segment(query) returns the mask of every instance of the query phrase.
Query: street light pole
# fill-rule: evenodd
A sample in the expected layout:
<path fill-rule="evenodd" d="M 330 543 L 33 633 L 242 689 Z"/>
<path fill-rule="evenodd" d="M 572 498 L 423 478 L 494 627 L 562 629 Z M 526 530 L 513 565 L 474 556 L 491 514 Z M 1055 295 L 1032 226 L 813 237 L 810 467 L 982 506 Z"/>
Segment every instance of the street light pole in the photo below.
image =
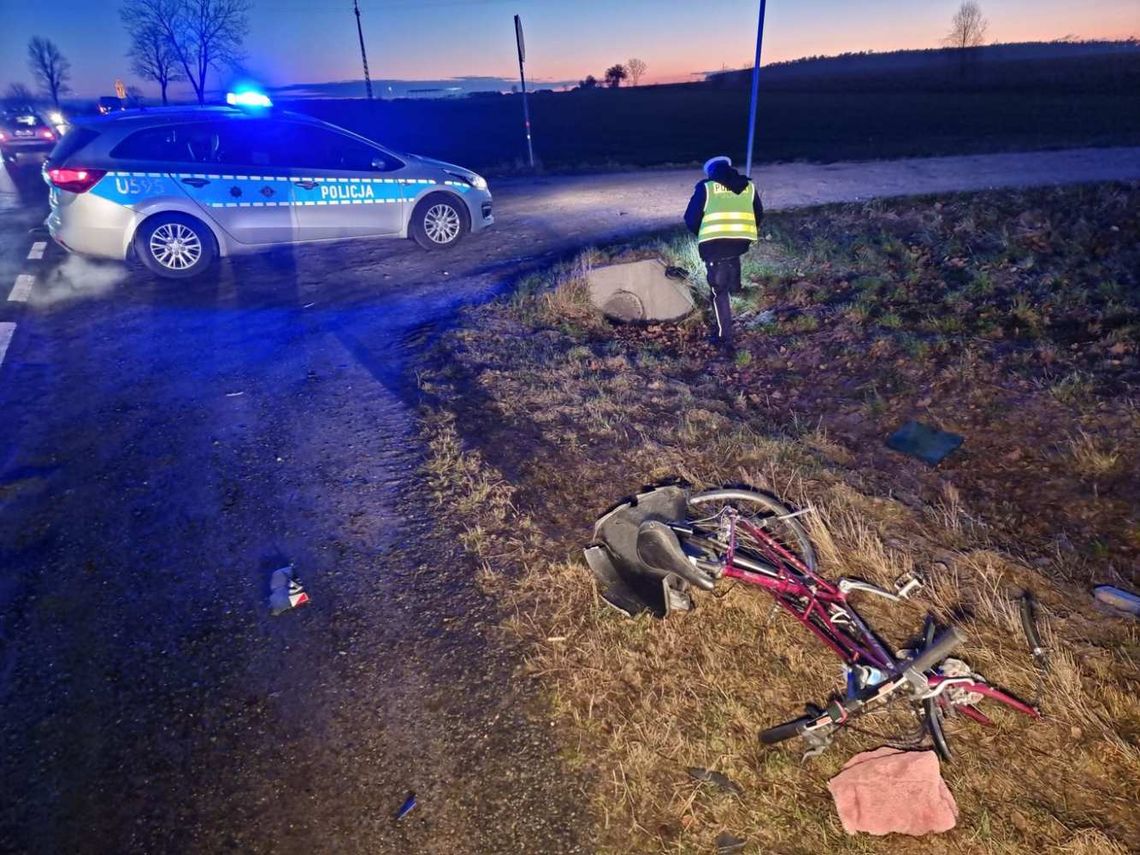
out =
<path fill-rule="evenodd" d="M 358 0 L 353 0 L 357 26 L 365 80 L 368 100 L 373 100 L 373 92 L 369 72 L 368 64 L 362 30 L 360 12 L 358 4 Z"/>
<path fill-rule="evenodd" d="M 758 27 L 755 58 L 752 82 L 746 174 L 751 179 L 757 114 L 757 109 L 759 74 L 766 4 L 766 0 L 760 0 Z"/>

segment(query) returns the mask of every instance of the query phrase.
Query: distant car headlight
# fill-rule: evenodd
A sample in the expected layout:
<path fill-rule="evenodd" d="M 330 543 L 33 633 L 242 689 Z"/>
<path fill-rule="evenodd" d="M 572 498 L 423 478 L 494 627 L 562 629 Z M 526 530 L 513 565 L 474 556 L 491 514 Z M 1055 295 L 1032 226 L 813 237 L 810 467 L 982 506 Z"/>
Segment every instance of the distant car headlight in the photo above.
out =
<path fill-rule="evenodd" d="M 481 176 L 475 173 L 465 174 L 451 171 L 447 171 L 446 174 L 461 181 L 478 190 L 482 191 L 486 191 L 488 187 L 486 180 Z"/>

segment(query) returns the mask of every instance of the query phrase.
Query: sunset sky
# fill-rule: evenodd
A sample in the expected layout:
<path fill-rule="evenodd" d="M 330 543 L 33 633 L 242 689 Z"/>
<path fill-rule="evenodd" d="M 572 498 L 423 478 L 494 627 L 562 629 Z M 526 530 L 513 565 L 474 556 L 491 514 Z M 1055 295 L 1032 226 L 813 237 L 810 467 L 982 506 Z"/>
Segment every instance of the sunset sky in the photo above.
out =
<path fill-rule="evenodd" d="M 360 0 L 373 78 L 432 80 L 460 76 L 516 77 L 512 15 L 522 14 L 527 35 L 528 75 L 537 81 L 576 80 L 590 73 L 600 77 L 607 66 L 636 55 L 649 64 L 645 82 L 688 80 L 705 71 L 750 64 L 758 0 L 458 0 Z M 771 0 L 768 5 L 764 58 L 765 62 L 849 51 L 936 47 L 960 0 Z M 248 67 L 269 85 L 354 79 L 361 77 L 352 0 L 254 0 L 247 43 Z M 99 0 L 56 0 L 42 4 L 0 0 L 5 22 L 0 40 L 0 86 L 32 81 L 25 62 L 27 39 L 36 34 L 54 39 L 72 63 L 72 85 L 79 95 L 109 93 L 116 76 L 134 83 L 123 58 L 127 43 L 117 18 L 118 3 Z M 1140 35 L 1140 3 L 1133 0 L 981 0 L 990 25 L 987 39 L 994 42 L 1050 40 L 1070 35 L 1085 38 L 1119 38 Z"/>

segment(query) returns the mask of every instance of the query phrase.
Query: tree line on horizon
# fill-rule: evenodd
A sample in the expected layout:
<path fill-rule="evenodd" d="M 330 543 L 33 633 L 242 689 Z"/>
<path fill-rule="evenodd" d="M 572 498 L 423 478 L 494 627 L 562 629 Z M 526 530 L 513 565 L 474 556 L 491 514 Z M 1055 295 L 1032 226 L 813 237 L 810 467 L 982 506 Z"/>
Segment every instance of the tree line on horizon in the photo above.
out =
<path fill-rule="evenodd" d="M 163 105 L 168 104 L 168 87 L 174 82 L 189 82 L 198 103 L 205 103 L 208 77 L 212 71 L 238 67 L 243 59 L 242 47 L 249 28 L 250 0 L 124 0 L 118 12 L 130 39 L 127 56 L 136 77 L 158 84 Z M 42 95 L 58 107 L 60 96 L 70 91 L 71 63 L 51 39 L 35 35 L 27 45 L 28 66 Z M 949 33 L 941 40 L 944 47 L 962 52 L 964 63 L 967 50 L 984 45 L 988 23 L 977 0 L 963 0 L 953 17 Z M 600 80 L 592 74 L 578 82 L 577 90 L 618 89 L 626 82 L 638 87 L 648 64 L 635 57 L 607 68 Z M 5 95 L 9 103 L 29 103 L 35 100 L 32 90 L 22 83 L 11 83 Z M 141 104 L 141 92 L 135 87 L 128 87 L 128 101 Z M 812 59 L 805 58 L 777 64 L 787 65 Z"/>

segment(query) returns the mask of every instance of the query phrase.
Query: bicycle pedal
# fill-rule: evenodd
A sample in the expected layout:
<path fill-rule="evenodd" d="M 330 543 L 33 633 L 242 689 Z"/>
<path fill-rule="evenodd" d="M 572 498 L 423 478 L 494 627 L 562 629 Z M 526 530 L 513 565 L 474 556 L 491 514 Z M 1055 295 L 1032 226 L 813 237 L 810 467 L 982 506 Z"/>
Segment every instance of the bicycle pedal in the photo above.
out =
<path fill-rule="evenodd" d="M 895 587 L 896 595 L 901 599 L 907 599 L 913 593 L 922 587 L 925 583 L 922 577 L 913 573 L 909 573 L 902 576 L 895 581 Z"/>

